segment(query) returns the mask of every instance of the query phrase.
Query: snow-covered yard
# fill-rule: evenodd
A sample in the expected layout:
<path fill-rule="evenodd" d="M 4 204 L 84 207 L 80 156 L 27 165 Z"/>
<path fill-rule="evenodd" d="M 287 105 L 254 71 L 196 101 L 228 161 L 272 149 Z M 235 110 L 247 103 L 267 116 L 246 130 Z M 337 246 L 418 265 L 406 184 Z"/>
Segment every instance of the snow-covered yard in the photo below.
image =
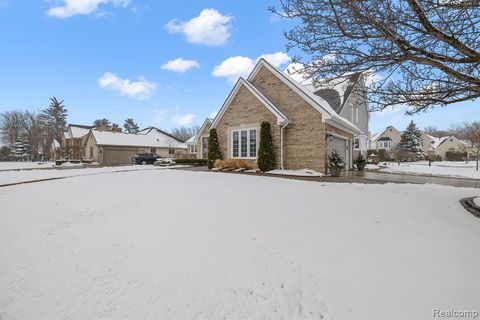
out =
<path fill-rule="evenodd" d="M 0 319 L 322 319 L 430 319 L 434 309 L 479 310 L 480 221 L 462 208 L 458 200 L 464 197 L 480 195 L 480 190 L 429 185 L 390 185 L 332 184 L 253 176 L 171 170 L 143 170 L 86 176 L 0 188 Z"/>
<path fill-rule="evenodd" d="M 51 168 L 53 167 L 53 162 L 15 162 L 11 161 L 7 162 L 1 162 L 0 160 L 0 171 L 4 170 L 28 169 Z"/>
<path fill-rule="evenodd" d="M 83 168 L 73 169 L 57 168 L 50 170 L 32 170 L 6 171 L 0 172 L 0 185 L 26 182 L 34 180 L 53 179 L 67 177 L 84 176 L 109 173 L 115 172 L 149 170 L 162 170 L 167 168 L 165 167 L 159 167 L 151 165 L 132 165 L 128 166 L 101 167 L 97 168 Z M 179 165 L 174 167 L 180 167 Z"/>
<path fill-rule="evenodd" d="M 454 177 L 458 177 L 476 179 L 480 179 L 480 171 L 476 171 L 476 164 L 474 161 L 464 162 L 457 162 L 445 161 L 433 162 L 430 167 L 427 161 L 420 161 L 416 162 L 402 162 L 399 167 L 396 162 L 386 163 L 380 163 L 380 172 L 398 173 L 419 174 L 437 176 Z"/>

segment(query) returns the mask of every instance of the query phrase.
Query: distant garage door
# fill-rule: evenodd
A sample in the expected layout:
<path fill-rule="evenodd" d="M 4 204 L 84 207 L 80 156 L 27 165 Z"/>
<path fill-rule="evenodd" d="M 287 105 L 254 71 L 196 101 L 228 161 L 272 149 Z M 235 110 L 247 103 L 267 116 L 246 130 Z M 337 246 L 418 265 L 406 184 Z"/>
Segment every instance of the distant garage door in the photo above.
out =
<path fill-rule="evenodd" d="M 336 150 L 344 160 L 346 166 L 347 164 L 347 141 L 344 139 L 335 136 L 329 137 L 327 143 L 327 150 L 329 155 L 333 150 Z"/>
<path fill-rule="evenodd" d="M 132 163 L 132 158 L 138 151 L 138 149 L 116 148 L 112 148 L 104 147 L 103 150 L 103 163 L 106 164 L 128 164 Z"/>

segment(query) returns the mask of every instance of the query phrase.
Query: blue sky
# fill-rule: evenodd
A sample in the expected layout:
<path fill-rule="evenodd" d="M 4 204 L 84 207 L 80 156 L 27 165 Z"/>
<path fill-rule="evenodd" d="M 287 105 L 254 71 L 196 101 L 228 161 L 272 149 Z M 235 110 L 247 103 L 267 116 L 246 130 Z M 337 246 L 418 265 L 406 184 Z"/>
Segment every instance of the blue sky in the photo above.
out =
<path fill-rule="evenodd" d="M 133 117 L 141 127 L 152 126 L 168 129 L 182 125 L 201 124 L 205 118 L 218 110 L 231 89 L 235 78 L 248 72 L 259 57 L 264 56 L 281 68 L 286 68 L 293 53 L 286 53 L 283 31 L 291 27 L 291 22 L 277 20 L 268 10 L 269 6 L 278 4 L 276 0 L 171 1 L 139 0 L 62 0 L 58 1 L 0 0 L 0 112 L 15 109 L 39 110 L 47 106 L 51 95 L 63 99 L 68 109 L 70 123 L 90 124 L 97 118 L 108 118 L 113 122 L 122 124 L 127 117 Z M 431 125 L 446 129 L 451 123 L 480 120 L 480 103 L 468 102 L 444 108 L 438 108 L 413 117 L 420 127 Z M 402 130 L 411 118 L 404 115 L 401 108 L 371 114 L 370 131 L 375 132 L 391 124 Z"/>

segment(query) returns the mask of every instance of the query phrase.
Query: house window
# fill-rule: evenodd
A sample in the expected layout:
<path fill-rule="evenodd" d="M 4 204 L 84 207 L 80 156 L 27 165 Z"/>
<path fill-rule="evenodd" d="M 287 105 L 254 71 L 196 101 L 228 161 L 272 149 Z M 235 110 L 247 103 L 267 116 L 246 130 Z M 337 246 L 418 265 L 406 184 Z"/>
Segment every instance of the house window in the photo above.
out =
<path fill-rule="evenodd" d="M 354 121 L 358 122 L 358 107 L 356 107 L 355 110 L 355 116 L 356 120 Z"/>
<path fill-rule="evenodd" d="M 154 148 L 153 148 L 149 151 L 152 153 L 156 153 L 156 149 Z"/>
<path fill-rule="evenodd" d="M 190 152 L 191 154 L 195 154 L 196 152 L 196 145 L 190 145 Z"/>
<path fill-rule="evenodd" d="M 354 141 L 354 149 L 357 150 L 360 148 L 360 143 L 359 138 L 355 138 Z"/>
<path fill-rule="evenodd" d="M 93 146 L 90 146 L 89 150 L 90 148 L 90 155 L 89 156 L 91 160 L 93 157 Z"/>
<path fill-rule="evenodd" d="M 202 140 L 202 158 L 206 159 L 207 158 L 208 150 L 208 139 L 210 138 L 206 137 L 203 137 Z"/>
<path fill-rule="evenodd" d="M 232 154 L 232 158 L 257 158 L 257 129 L 240 129 L 238 130 L 232 130 L 231 135 Z"/>
<path fill-rule="evenodd" d="M 169 153 L 170 155 L 174 155 L 175 153 L 175 149 L 169 149 Z"/>
<path fill-rule="evenodd" d="M 379 141 L 379 148 L 382 149 L 389 149 L 390 147 L 390 141 Z"/>

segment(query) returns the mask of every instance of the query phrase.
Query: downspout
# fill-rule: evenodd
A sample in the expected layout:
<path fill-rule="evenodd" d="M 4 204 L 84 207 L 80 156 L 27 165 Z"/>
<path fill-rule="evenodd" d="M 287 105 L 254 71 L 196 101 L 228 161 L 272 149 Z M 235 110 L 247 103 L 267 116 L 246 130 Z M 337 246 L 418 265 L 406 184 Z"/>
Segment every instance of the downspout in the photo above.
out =
<path fill-rule="evenodd" d="M 284 122 L 286 123 L 282 126 L 281 127 L 281 137 L 280 135 L 281 141 L 281 162 L 280 164 L 281 170 L 284 170 L 284 130 L 288 125 L 290 122 L 287 118 Z"/>

